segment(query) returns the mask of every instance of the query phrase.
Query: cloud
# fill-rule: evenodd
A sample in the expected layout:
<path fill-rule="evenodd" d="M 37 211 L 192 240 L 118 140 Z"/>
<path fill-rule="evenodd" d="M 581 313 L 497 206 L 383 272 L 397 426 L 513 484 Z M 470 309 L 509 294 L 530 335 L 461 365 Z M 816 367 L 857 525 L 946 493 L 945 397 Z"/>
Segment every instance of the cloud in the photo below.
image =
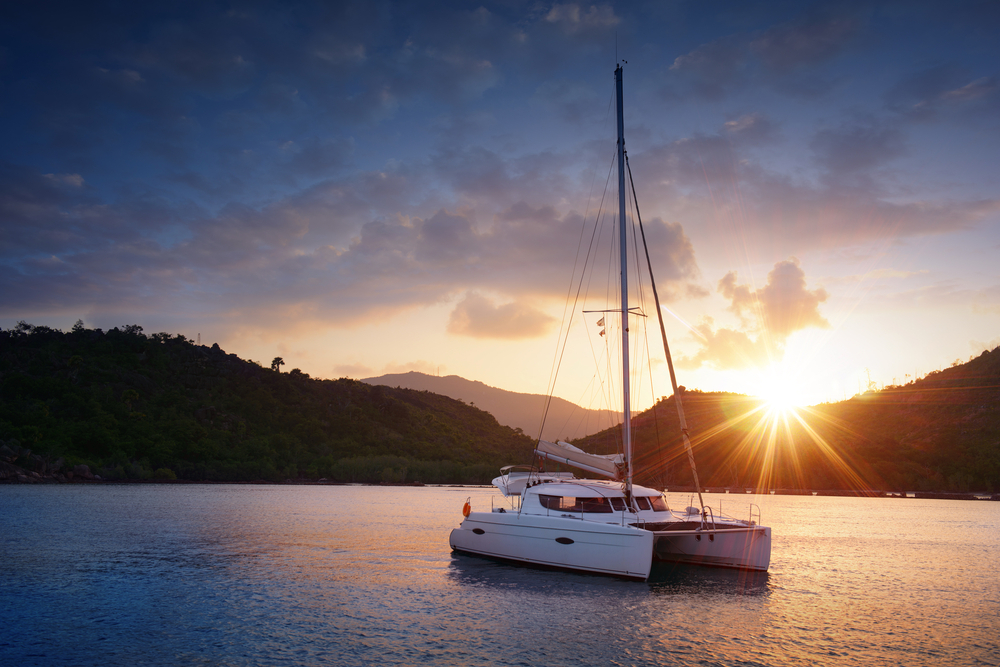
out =
<path fill-rule="evenodd" d="M 870 120 L 846 123 L 836 128 L 825 128 L 817 131 L 810 143 L 817 161 L 829 174 L 835 176 L 852 174 L 877 167 L 906 154 L 906 145 L 903 133 L 897 128 Z"/>
<path fill-rule="evenodd" d="M 728 90 L 749 65 L 748 60 L 748 45 L 745 36 L 732 35 L 717 39 L 700 46 L 688 53 L 677 57 L 670 67 L 670 71 L 678 74 L 690 84 L 693 93 L 709 100 L 718 100 L 724 97 Z"/>
<path fill-rule="evenodd" d="M 975 77 L 964 67 L 951 63 L 927 68 L 915 73 L 893 85 L 885 94 L 885 104 L 888 109 L 914 121 L 927 122 L 949 117 L 958 118 L 968 115 L 994 117 L 1000 112 L 1000 83 L 996 76 L 983 76 Z"/>
<path fill-rule="evenodd" d="M 731 302 L 730 309 L 742 318 L 751 312 L 757 320 L 757 329 L 765 332 L 773 338 L 782 341 L 795 331 L 809 327 L 828 328 L 830 324 L 819 313 L 818 306 L 829 296 L 822 287 L 811 291 L 806 288 L 805 274 L 796 257 L 775 264 L 767 279 L 767 285 L 753 293 L 748 286 L 737 284 L 735 272 L 728 273 L 719 283 L 718 291 Z"/>
<path fill-rule="evenodd" d="M 577 123 L 585 119 L 589 120 L 599 116 L 603 110 L 599 103 L 597 94 L 590 86 L 580 82 L 564 80 L 545 81 L 536 89 L 533 99 L 552 110 L 567 121 Z"/>
<path fill-rule="evenodd" d="M 908 142 L 900 130 L 871 119 L 854 118 L 838 126 L 817 130 L 810 145 L 815 162 L 822 169 L 812 178 L 801 170 L 795 176 L 772 170 L 748 151 L 755 143 L 737 141 L 734 135 L 701 134 L 651 146 L 630 156 L 634 165 L 642 165 L 642 178 L 635 183 L 644 210 L 669 211 L 671 216 L 684 221 L 687 227 L 733 225 L 731 232 L 747 238 L 751 244 L 762 237 L 775 251 L 786 255 L 818 248 L 836 248 L 886 240 L 971 229 L 1000 213 L 1000 198 L 951 199 L 899 184 L 890 161 L 908 156 Z"/>
<path fill-rule="evenodd" d="M 705 365 L 724 370 L 740 370 L 765 367 L 770 361 L 771 356 L 763 338 L 752 339 L 747 333 L 727 328 L 715 328 L 712 318 L 707 319 L 694 329 L 701 348 L 694 356 L 678 355 L 677 363 L 678 367 L 689 370 L 697 369 Z"/>
<path fill-rule="evenodd" d="M 598 34 L 617 25 L 620 21 L 611 6 L 605 5 L 600 6 L 592 5 L 583 9 L 576 3 L 560 4 L 556 3 L 546 16 L 545 20 L 558 26 L 563 30 L 569 33 L 585 32 Z"/>
<path fill-rule="evenodd" d="M 447 327 L 448 333 L 482 339 L 499 339 L 514 340 L 540 337 L 547 333 L 555 320 L 550 316 L 526 304 L 514 302 L 500 305 L 496 305 L 493 301 L 479 294 L 470 292 L 456 306 L 450 315 Z"/>
<path fill-rule="evenodd" d="M 708 365 L 721 369 L 744 369 L 752 367 L 762 367 L 783 356 L 785 342 L 794 332 L 811 327 L 829 328 L 830 324 L 819 312 L 819 305 L 826 301 L 828 295 L 824 289 L 809 290 L 806 286 L 805 274 L 796 258 L 776 263 L 768 275 L 766 285 L 757 291 L 747 284 L 739 284 L 736 272 L 727 273 L 718 283 L 718 292 L 730 301 L 729 310 L 738 316 L 741 322 L 741 330 L 714 327 L 714 322 L 709 320 L 696 327 L 697 340 L 701 348 L 694 356 L 682 358 L 683 366 L 688 369 Z"/>
<path fill-rule="evenodd" d="M 777 72 L 785 72 L 802 67 L 813 66 L 835 57 L 845 50 L 861 31 L 862 23 L 854 16 L 834 16 L 830 17 L 806 17 L 773 26 L 750 43 L 750 48 L 767 67 Z"/>
<path fill-rule="evenodd" d="M 81 188 L 84 184 L 84 180 L 82 176 L 78 174 L 44 174 L 44 177 L 53 181 L 63 184 L 71 186 L 75 188 Z"/>
<path fill-rule="evenodd" d="M 745 114 L 724 123 L 722 131 L 734 141 L 747 145 L 759 145 L 773 142 L 776 137 L 776 130 L 773 122 L 766 116 L 758 111 L 750 114 Z"/>
<path fill-rule="evenodd" d="M 821 16 L 808 13 L 793 20 L 777 24 L 762 32 L 736 33 L 717 38 L 675 58 L 669 70 L 676 76 L 681 91 L 666 89 L 669 97 L 682 97 L 693 94 L 710 101 L 720 101 L 730 94 L 743 89 L 763 85 L 790 95 L 809 98 L 821 96 L 835 87 L 843 77 L 829 75 L 822 67 L 852 46 L 864 29 L 864 22 L 852 15 Z"/>

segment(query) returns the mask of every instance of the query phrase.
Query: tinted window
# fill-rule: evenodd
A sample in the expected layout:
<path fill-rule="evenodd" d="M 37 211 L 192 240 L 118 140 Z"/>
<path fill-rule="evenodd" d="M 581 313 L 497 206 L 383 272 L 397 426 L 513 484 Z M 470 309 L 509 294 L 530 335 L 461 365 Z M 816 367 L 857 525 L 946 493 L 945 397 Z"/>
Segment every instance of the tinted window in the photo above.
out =
<path fill-rule="evenodd" d="M 543 507 L 552 510 L 561 510 L 563 498 L 558 496 L 543 495 L 539 494 L 539 500 Z"/>
<path fill-rule="evenodd" d="M 623 498 L 616 497 L 612 497 L 610 500 L 612 506 L 615 511 L 624 511 L 626 506 Z"/>
<path fill-rule="evenodd" d="M 669 510 L 669 509 L 665 500 L 662 496 L 655 496 L 657 497 L 650 498 L 652 505 L 654 511 L 661 512 L 665 512 Z"/>
<path fill-rule="evenodd" d="M 637 497 L 635 498 L 637 506 L 641 510 L 650 510 L 651 506 L 649 500 L 649 498 L 645 497 Z"/>
<path fill-rule="evenodd" d="M 602 498 L 582 498 L 554 496 L 538 494 L 539 500 L 542 506 L 550 510 L 566 512 L 609 513 L 613 511 L 608 499 Z"/>
<path fill-rule="evenodd" d="M 606 498 L 600 497 L 598 498 L 582 498 L 578 499 L 580 503 L 582 511 L 588 513 L 612 513 L 612 507 Z"/>

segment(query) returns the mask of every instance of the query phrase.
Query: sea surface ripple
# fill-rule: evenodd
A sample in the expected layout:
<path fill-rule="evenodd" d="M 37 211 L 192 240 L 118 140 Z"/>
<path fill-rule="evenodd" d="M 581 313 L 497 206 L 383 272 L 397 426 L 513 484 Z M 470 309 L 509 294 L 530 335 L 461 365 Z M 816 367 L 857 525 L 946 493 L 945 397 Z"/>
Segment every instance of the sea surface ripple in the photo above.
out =
<path fill-rule="evenodd" d="M 490 507 L 493 491 L 486 488 L 139 484 L 135 485 L 0 486 L 0 664 L 9 665 L 544 665 L 1000 665 L 1000 503 L 934 500 L 722 495 L 705 496 L 714 509 L 742 517 L 751 499 L 759 504 L 774 536 L 771 570 L 766 574 L 656 565 L 649 583 L 525 568 L 450 553 L 447 533 L 458 524 L 466 497 L 477 507 Z M 669 493 L 670 506 L 686 507 L 689 497 Z"/>

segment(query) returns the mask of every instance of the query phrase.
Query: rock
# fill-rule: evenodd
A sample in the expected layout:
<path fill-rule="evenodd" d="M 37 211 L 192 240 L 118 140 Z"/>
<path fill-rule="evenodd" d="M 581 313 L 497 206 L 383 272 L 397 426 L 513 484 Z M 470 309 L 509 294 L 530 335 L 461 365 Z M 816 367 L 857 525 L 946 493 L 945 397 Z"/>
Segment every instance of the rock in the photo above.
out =
<path fill-rule="evenodd" d="M 0 459 L 5 461 L 12 462 L 17 459 L 17 454 L 9 447 L 5 444 L 0 445 Z"/>
<path fill-rule="evenodd" d="M 36 474 L 39 473 L 44 474 L 46 471 L 46 462 L 40 455 L 34 454 L 27 459 L 26 468 L 30 471 Z"/>
<path fill-rule="evenodd" d="M 88 465 L 83 464 L 79 464 L 74 467 L 73 472 L 73 477 L 80 477 L 84 479 L 94 479 L 94 476 L 91 472 Z"/>

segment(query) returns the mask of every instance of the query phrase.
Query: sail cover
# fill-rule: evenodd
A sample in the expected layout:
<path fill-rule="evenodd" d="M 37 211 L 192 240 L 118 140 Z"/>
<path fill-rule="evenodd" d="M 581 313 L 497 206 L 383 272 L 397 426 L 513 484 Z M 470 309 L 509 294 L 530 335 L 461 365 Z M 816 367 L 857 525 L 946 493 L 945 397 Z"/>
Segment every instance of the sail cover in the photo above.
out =
<path fill-rule="evenodd" d="M 559 463 L 571 465 L 593 473 L 613 478 L 619 478 L 622 464 L 622 458 L 621 454 L 611 455 L 600 455 L 590 454 L 566 442 L 551 442 L 539 440 L 534 452 L 540 456 Z"/>

